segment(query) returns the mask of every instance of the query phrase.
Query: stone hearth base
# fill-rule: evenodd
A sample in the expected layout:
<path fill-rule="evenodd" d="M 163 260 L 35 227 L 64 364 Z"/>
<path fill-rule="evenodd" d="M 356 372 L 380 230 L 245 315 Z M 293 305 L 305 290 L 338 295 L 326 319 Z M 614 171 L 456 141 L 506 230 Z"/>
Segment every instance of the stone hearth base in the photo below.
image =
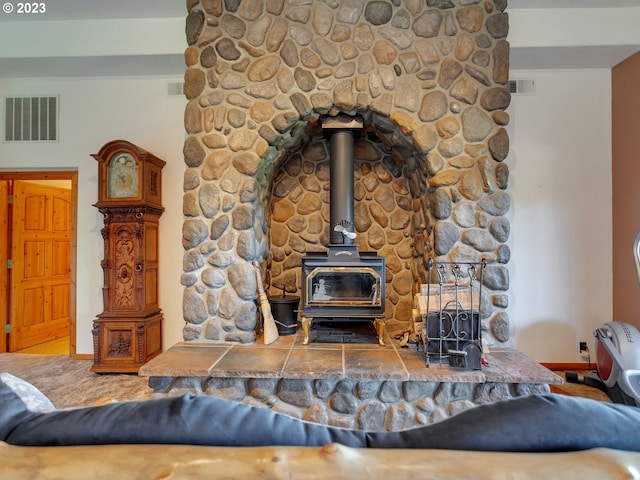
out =
<path fill-rule="evenodd" d="M 300 331 L 293 335 L 281 337 L 270 345 L 264 345 L 261 338 L 253 345 L 178 343 L 140 368 L 139 376 L 149 377 L 149 386 L 159 393 L 174 395 L 189 393 L 212 395 L 267 408 L 309 421 L 329 425 L 373 431 L 397 431 L 437 422 L 462 411 L 483 404 L 520 396 L 550 392 L 549 384 L 562 384 L 561 378 L 516 350 L 510 349 L 493 350 L 485 356 L 489 363 L 479 371 L 455 369 L 442 365 L 425 366 L 424 354 L 413 345 L 401 349 L 398 340 L 385 337 L 386 345 L 366 344 L 314 343 L 313 334 L 309 346 L 301 345 L 302 335 Z"/>

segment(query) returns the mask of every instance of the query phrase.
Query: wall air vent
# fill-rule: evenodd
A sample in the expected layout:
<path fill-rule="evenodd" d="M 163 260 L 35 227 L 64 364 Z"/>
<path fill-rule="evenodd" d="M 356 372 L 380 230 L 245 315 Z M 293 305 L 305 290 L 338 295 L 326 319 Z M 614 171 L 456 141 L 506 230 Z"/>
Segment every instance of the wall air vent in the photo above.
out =
<path fill-rule="evenodd" d="M 49 142 L 58 140 L 58 128 L 59 96 L 40 96 L 38 97 L 5 97 L 5 130 L 4 141 L 9 142 Z"/>
<path fill-rule="evenodd" d="M 167 96 L 184 96 L 185 94 L 185 83 L 183 82 L 169 82 L 167 85 Z"/>
<path fill-rule="evenodd" d="M 535 80 L 530 79 L 528 80 L 510 80 L 507 86 L 511 94 L 535 95 Z"/>

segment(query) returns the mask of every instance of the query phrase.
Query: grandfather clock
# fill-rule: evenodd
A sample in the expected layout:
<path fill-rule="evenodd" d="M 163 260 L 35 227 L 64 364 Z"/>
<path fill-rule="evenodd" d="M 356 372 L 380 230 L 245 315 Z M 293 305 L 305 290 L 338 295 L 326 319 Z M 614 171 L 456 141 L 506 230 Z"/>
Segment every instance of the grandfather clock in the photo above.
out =
<path fill-rule="evenodd" d="M 101 373 L 137 373 L 141 366 L 162 351 L 162 313 L 158 306 L 158 235 L 159 219 L 164 210 L 161 203 L 161 169 L 166 165 L 164 161 L 130 142 L 122 140 L 114 140 L 104 145 L 97 154 L 91 154 L 98 162 L 98 201 L 95 205 L 103 217 L 104 225 L 101 231 L 104 242 L 104 255 L 101 265 L 104 274 L 103 295 L 104 310 L 93 323 L 94 363 L 91 371 Z"/>

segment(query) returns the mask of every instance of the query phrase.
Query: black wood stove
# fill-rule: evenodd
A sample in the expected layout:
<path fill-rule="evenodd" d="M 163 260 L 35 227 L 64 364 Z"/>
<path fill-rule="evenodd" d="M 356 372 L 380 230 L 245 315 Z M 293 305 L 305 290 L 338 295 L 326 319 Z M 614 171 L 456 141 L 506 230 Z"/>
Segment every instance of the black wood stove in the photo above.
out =
<path fill-rule="evenodd" d="M 302 260 L 302 326 L 304 334 L 303 346 L 309 343 L 309 330 L 313 321 L 333 322 L 342 321 L 373 321 L 379 342 L 383 346 L 385 299 L 385 259 L 374 252 L 359 252 L 354 242 L 356 235 L 354 231 L 354 133 L 362 129 L 362 120 L 356 117 L 339 116 L 324 118 L 323 130 L 330 142 L 330 221 L 331 227 L 328 253 L 307 254 Z"/>

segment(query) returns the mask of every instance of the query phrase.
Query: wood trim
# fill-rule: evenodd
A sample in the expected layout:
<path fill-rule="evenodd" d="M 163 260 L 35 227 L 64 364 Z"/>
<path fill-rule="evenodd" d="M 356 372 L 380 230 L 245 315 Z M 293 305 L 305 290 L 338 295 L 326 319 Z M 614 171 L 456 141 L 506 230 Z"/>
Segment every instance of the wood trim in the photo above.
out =
<path fill-rule="evenodd" d="M 593 370 L 595 367 L 595 363 L 585 362 L 541 362 L 541 365 L 548 369 L 553 371 L 570 370 Z"/>
<path fill-rule="evenodd" d="M 0 181 L 7 180 L 71 180 L 71 197 L 72 201 L 71 212 L 71 223 L 70 284 L 70 356 L 76 359 L 76 304 L 77 298 L 76 294 L 77 276 L 77 216 L 78 182 L 78 171 L 0 171 Z M 0 346 L 0 352 L 4 351 Z"/>
<path fill-rule="evenodd" d="M 71 180 L 74 175 L 77 179 L 78 171 L 16 171 L 12 172 L 8 171 L 0 171 L 0 180 L 26 180 L 24 181 L 33 180 Z"/>
<path fill-rule="evenodd" d="M 75 358 L 77 341 L 76 340 L 76 316 L 77 294 L 76 290 L 77 282 L 77 238 L 78 186 L 78 171 L 71 172 L 71 220 L 70 243 L 70 311 L 69 345 L 71 358 Z"/>
<path fill-rule="evenodd" d="M 10 223 L 9 218 L 9 208 L 7 198 L 9 191 L 9 181 L 5 180 L 0 180 L 0 275 L 0 292 L 6 292 L 0 295 L 0 333 L 0 339 L 0 353 L 7 352 L 7 345 L 8 335 L 4 334 L 5 326 L 9 323 L 8 312 L 8 297 L 9 297 L 7 261 L 9 257 L 9 227 Z"/>

